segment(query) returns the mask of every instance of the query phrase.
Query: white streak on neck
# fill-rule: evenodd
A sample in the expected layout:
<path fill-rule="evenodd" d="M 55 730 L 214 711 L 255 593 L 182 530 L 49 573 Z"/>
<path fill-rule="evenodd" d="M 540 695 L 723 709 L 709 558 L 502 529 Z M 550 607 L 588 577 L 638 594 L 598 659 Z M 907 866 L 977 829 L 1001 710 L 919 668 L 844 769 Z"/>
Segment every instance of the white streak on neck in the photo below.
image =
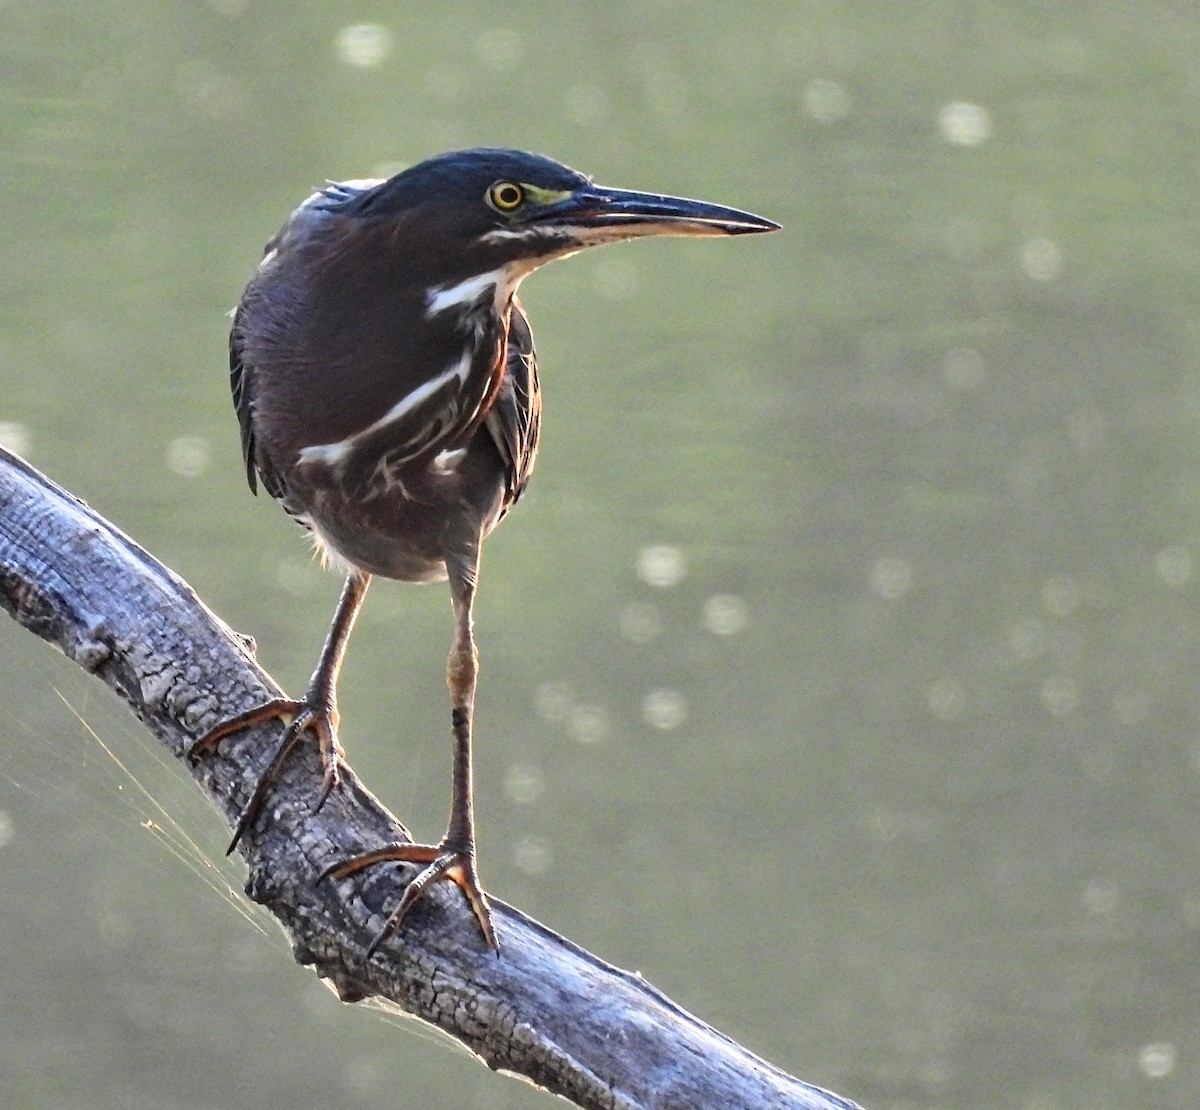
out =
<path fill-rule="evenodd" d="M 436 287 L 428 293 L 426 316 L 430 318 L 453 308 L 464 308 L 480 301 L 489 288 L 494 290 L 508 286 L 510 279 L 506 269 L 503 268 L 470 277 L 453 285 Z"/>

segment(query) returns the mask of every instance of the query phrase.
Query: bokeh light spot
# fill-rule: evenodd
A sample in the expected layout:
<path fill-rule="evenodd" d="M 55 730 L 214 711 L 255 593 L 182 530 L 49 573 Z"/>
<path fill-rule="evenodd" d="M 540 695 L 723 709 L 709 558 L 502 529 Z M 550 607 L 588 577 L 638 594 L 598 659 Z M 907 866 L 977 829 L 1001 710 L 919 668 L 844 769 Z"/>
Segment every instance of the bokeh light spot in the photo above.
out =
<path fill-rule="evenodd" d="M 913 581 L 913 570 L 911 564 L 903 558 L 891 557 L 877 560 L 870 571 L 870 589 L 878 596 L 886 600 L 898 600 L 910 591 Z"/>
<path fill-rule="evenodd" d="M 1166 585 L 1176 588 L 1183 587 L 1193 575 L 1193 560 L 1189 549 L 1182 545 L 1170 545 L 1157 552 L 1155 556 L 1155 569 L 1158 576 Z"/>
<path fill-rule="evenodd" d="M 959 719 L 967 708 L 967 694 L 961 683 L 953 677 L 946 676 L 938 679 L 930 685 L 926 693 L 926 699 L 929 710 L 938 719 L 949 722 Z"/>
<path fill-rule="evenodd" d="M 1071 715 L 1077 709 L 1079 702 L 1079 691 L 1076 683 L 1071 677 L 1063 675 L 1052 675 L 1043 682 L 1039 696 L 1041 702 L 1046 711 L 1056 717 L 1065 717 Z"/>
<path fill-rule="evenodd" d="M 826 125 L 830 125 L 844 118 L 850 111 L 851 101 L 847 92 L 841 84 L 828 78 L 814 78 L 805 86 L 802 97 L 804 109 L 809 116 L 817 122 Z"/>
<path fill-rule="evenodd" d="M 206 439 L 192 435 L 185 435 L 173 438 L 167 446 L 166 455 L 166 466 L 174 473 L 185 478 L 197 478 L 208 470 L 211 462 L 211 449 Z"/>
<path fill-rule="evenodd" d="M 644 699 L 642 708 L 644 720 L 653 727 L 665 731 L 676 729 L 686 721 L 688 711 L 686 700 L 680 692 L 672 689 L 659 689 L 651 692 Z"/>
<path fill-rule="evenodd" d="M 731 594 L 719 594 L 711 597 L 705 602 L 703 616 L 705 628 L 715 635 L 730 636 L 740 633 L 746 628 L 749 619 L 746 603 L 742 598 Z"/>
<path fill-rule="evenodd" d="M 649 585 L 661 588 L 673 587 L 681 582 L 686 574 L 686 558 L 679 548 L 668 545 L 654 545 L 644 548 L 638 555 L 637 572 L 640 579 Z"/>
<path fill-rule="evenodd" d="M 566 720 L 574 705 L 574 696 L 570 686 L 562 682 L 547 681 L 539 685 L 535 695 L 535 705 L 537 713 L 544 719 L 553 723 L 561 723 Z"/>
<path fill-rule="evenodd" d="M 572 707 L 568 714 L 566 724 L 569 735 L 578 742 L 584 744 L 592 744 L 603 740 L 609 732 L 608 714 L 598 705 L 581 704 Z"/>
<path fill-rule="evenodd" d="M 520 37 L 515 31 L 505 28 L 492 28 L 481 33 L 476 41 L 475 50 L 477 57 L 488 66 L 497 70 L 510 68 L 521 60 L 523 53 Z"/>
<path fill-rule="evenodd" d="M 336 55 L 341 62 L 356 68 L 370 68 L 381 64 L 391 52 L 393 43 L 391 31 L 380 23 L 361 23 L 344 26 L 337 34 L 334 42 Z"/>
<path fill-rule="evenodd" d="M 547 841 L 538 837 L 526 837 L 519 840 L 514 847 L 513 857 L 515 866 L 522 872 L 532 875 L 543 874 L 548 870 L 553 860 L 553 853 Z"/>
<path fill-rule="evenodd" d="M 938 128 L 943 139 L 952 144 L 963 146 L 975 146 L 984 143 L 992 136 L 992 126 L 990 116 L 986 109 L 976 103 L 956 101 L 943 106 L 938 115 Z"/>
<path fill-rule="evenodd" d="M 504 779 L 504 790 L 507 797 L 517 805 L 528 805 L 541 799 L 545 792 L 545 775 L 541 768 L 534 764 L 518 764 L 509 768 Z"/>
<path fill-rule="evenodd" d="M 1176 1048 L 1174 1044 L 1167 1042 L 1159 1042 L 1145 1045 L 1140 1051 L 1138 1062 L 1139 1069 L 1146 1077 L 1155 1079 L 1165 1077 L 1174 1070 L 1176 1059 Z"/>
<path fill-rule="evenodd" d="M 1053 240 L 1043 237 L 1034 237 L 1023 243 L 1020 250 L 1020 266 L 1023 272 L 1034 281 L 1047 282 L 1060 277 L 1065 267 L 1065 260 L 1062 249 Z"/>

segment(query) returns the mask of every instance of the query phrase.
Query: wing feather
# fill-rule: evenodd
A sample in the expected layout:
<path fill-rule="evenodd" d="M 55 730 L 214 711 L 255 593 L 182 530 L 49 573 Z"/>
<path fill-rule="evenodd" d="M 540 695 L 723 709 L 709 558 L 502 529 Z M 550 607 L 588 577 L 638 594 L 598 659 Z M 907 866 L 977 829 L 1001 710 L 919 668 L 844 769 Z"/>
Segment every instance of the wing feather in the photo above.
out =
<path fill-rule="evenodd" d="M 381 179 L 360 179 L 341 182 L 328 181 L 324 188 L 313 193 L 294 210 L 279 231 L 266 243 L 257 273 L 250 281 L 234 314 L 229 339 L 230 385 L 240 429 L 242 451 L 248 483 L 252 493 L 257 493 L 259 478 L 270 497 L 281 498 L 283 494 L 283 481 L 264 455 L 256 452 L 255 412 L 256 369 L 245 358 L 245 342 L 242 327 L 248 304 L 254 300 L 262 273 L 272 265 L 280 250 L 287 248 L 310 233 L 313 221 L 325 219 L 329 213 L 354 204 L 381 183 Z"/>
<path fill-rule="evenodd" d="M 247 367 L 243 357 L 243 340 L 240 329 L 241 305 L 235 313 L 229 337 L 229 359 L 231 392 L 240 430 L 241 445 L 247 480 L 252 493 L 257 494 L 257 475 L 260 468 L 255 458 L 254 401 L 254 374 L 252 368 Z M 269 485 L 264 478 L 264 486 Z"/>
<path fill-rule="evenodd" d="M 526 317 L 519 303 L 514 298 L 509 320 L 505 374 L 498 398 L 487 418 L 486 427 L 506 465 L 508 493 L 506 508 L 518 499 L 529 481 L 536 459 L 541 417 L 541 398 L 533 337 Z"/>

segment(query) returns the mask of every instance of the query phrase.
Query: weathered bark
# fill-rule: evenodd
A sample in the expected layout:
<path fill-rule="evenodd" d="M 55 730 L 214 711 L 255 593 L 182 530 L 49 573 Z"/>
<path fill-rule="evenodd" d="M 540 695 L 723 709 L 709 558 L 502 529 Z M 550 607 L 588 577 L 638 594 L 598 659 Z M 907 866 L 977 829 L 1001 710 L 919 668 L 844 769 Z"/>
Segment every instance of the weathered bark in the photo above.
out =
<path fill-rule="evenodd" d="M 687 1013 L 639 977 L 611 966 L 498 900 L 491 900 L 502 955 L 486 951 L 464 899 L 450 884 L 439 884 L 368 964 L 362 954 L 397 896 L 398 867 L 383 867 L 341 884 L 313 882 L 324 867 L 349 854 L 408 835 L 350 771 L 319 814 L 311 810 L 320 771 L 312 744 L 305 744 L 292 758 L 240 848 L 248 864 L 247 894 L 275 914 L 291 939 L 295 958 L 331 982 L 346 1002 L 380 994 L 455 1037 L 493 1067 L 513 1071 L 585 1108 L 801 1108 L 807 1110 L 850 1110 L 855 1104 L 786 1075 Z M 107 683 L 176 757 L 216 721 L 281 693 L 255 662 L 245 644 L 205 607 L 188 585 L 104 519 L 16 457 L 0 450 L 0 604 L 25 626 Z M 266 726 L 230 740 L 190 772 L 232 824 L 274 748 L 280 728 Z"/>

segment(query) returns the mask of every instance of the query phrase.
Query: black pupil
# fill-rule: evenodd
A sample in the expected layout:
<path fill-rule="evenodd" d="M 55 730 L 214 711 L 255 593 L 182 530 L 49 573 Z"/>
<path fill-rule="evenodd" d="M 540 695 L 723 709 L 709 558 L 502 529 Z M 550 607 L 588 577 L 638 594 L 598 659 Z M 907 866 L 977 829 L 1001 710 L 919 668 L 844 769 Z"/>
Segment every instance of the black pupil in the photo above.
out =
<path fill-rule="evenodd" d="M 520 196 L 520 192 L 514 185 L 506 185 L 500 187 L 497 191 L 497 201 L 503 206 L 510 207 L 514 206 L 519 202 Z"/>

